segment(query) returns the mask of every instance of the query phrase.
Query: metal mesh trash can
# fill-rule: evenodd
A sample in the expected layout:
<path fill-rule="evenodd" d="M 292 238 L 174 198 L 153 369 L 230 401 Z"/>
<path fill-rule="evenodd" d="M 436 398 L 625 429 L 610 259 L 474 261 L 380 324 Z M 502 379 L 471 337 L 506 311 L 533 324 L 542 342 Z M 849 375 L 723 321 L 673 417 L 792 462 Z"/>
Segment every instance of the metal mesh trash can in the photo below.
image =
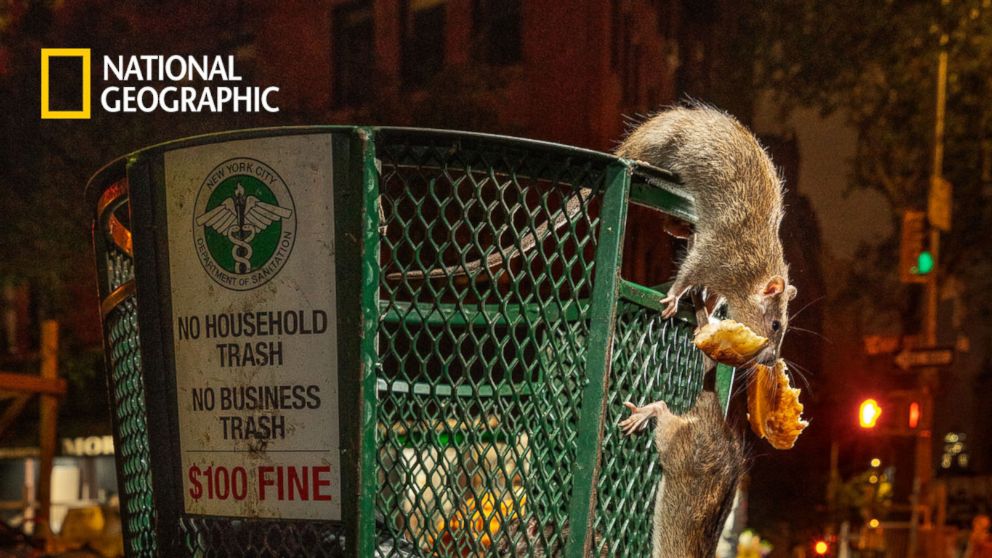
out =
<path fill-rule="evenodd" d="M 702 358 L 692 345 L 692 311 L 664 321 L 658 315 L 664 290 L 626 282 L 619 273 L 627 206 L 634 203 L 693 221 L 692 204 L 668 174 L 601 153 L 547 143 L 470 133 L 392 128 L 307 127 L 244 131 L 193 138 L 151 147 L 111 163 L 90 180 L 87 199 L 96 207 L 94 230 L 126 547 L 130 556 L 546 556 L 644 556 L 650 553 L 650 512 L 655 488 L 660 472 L 650 436 L 623 438 L 615 425 L 625 414 L 622 402 L 665 399 L 676 412 L 688 409 L 702 385 Z M 733 370 L 719 367 L 716 387 L 726 398 Z"/>

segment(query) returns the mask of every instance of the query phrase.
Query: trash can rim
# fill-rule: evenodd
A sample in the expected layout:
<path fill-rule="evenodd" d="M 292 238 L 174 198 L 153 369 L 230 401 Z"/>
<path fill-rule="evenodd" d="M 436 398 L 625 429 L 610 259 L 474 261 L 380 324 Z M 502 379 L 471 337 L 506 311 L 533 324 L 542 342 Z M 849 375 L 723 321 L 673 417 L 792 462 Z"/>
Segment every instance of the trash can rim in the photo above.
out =
<path fill-rule="evenodd" d="M 504 135 L 458 130 L 410 127 L 345 125 L 299 125 L 293 126 L 259 127 L 206 133 L 169 140 L 135 150 L 114 159 L 99 169 L 87 180 L 84 192 L 84 198 L 88 206 L 92 206 L 108 183 L 123 176 L 126 165 L 130 160 L 153 153 L 227 140 L 327 132 L 346 132 L 363 129 L 376 132 L 475 140 L 506 144 L 512 146 L 585 156 L 605 163 L 622 162 L 653 186 L 663 182 L 678 184 L 678 179 L 672 172 L 640 162 L 624 159 L 608 153 L 554 142 Z"/>

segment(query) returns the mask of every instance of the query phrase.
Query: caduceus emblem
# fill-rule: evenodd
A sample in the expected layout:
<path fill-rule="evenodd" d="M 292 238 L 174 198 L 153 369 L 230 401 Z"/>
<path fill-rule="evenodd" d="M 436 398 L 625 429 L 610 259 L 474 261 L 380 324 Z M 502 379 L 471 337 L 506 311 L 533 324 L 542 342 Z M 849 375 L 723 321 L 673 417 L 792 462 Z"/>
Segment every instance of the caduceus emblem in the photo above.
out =
<path fill-rule="evenodd" d="M 273 222 L 291 217 L 293 210 L 264 202 L 251 195 L 245 195 L 245 190 L 239 182 L 236 187 L 234 195 L 226 199 L 217 206 L 196 218 L 196 226 L 206 226 L 225 236 L 233 243 L 231 253 L 237 273 L 242 274 L 251 272 L 252 242 L 256 234 L 268 228 Z"/>

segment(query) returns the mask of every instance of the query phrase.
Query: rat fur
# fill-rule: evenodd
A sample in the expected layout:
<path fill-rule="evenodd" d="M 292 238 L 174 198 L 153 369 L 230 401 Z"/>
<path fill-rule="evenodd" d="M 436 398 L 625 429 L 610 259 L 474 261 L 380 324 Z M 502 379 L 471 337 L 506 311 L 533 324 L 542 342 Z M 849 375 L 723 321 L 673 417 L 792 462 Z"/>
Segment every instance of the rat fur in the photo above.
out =
<path fill-rule="evenodd" d="M 789 283 L 789 270 L 784 260 L 779 228 L 784 213 L 782 184 L 772 162 L 753 134 L 731 115 L 699 103 L 690 106 L 667 109 L 651 117 L 632 130 L 616 151 L 618 156 L 639 161 L 674 172 L 694 199 L 698 218 L 690 247 L 664 302 L 663 316 L 670 317 L 675 313 L 679 298 L 693 287 L 705 287 L 711 304 L 719 296 L 727 301 L 731 317 L 771 340 L 754 360 L 767 364 L 775 362 L 788 322 L 787 302 L 796 296 L 796 288 Z"/>
<path fill-rule="evenodd" d="M 655 419 L 654 439 L 663 473 L 656 492 L 652 531 L 652 558 L 710 558 L 714 555 L 725 521 L 732 507 L 739 480 L 744 471 L 745 460 L 741 441 L 725 421 L 715 394 L 706 390 L 699 395 L 693 409 L 681 416 L 673 414 L 662 400 L 640 407 L 625 402 L 633 414 L 619 424 L 627 436 L 644 429 L 651 418 Z"/>
<path fill-rule="evenodd" d="M 789 270 L 784 258 L 779 229 L 784 212 L 782 185 L 772 161 L 751 132 L 729 114 L 700 103 L 663 110 L 633 129 L 616 151 L 616 155 L 673 171 L 679 178 L 683 188 L 693 196 L 698 219 L 690 247 L 664 303 L 663 317 L 672 317 L 676 311 L 680 297 L 695 286 L 707 290 L 707 306 L 712 308 L 721 297 L 727 301 L 731 317 L 770 340 L 754 361 L 771 366 L 777 358 L 788 323 L 788 302 L 796 296 L 796 288 L 789 283 Z M 485 258 L 457 265 L 423 271 L 412 270 L 387 274 L 387 280 L 419 280 L 485 273 L 492 274 L 507 261 L 527 252 L 550 233 L 574 217 L 591 195 L 591 190 L 583 188 L 568 196 L 566 203 L 534 231 L 521 236 L 519 245 L 493 251 Z"/>
<path fill-rule="evenodd" d="M 673 414 L 662 400 L 640 407 L 625 402 L 632 414 L 618 425 L 627 436 L 642 431 L 654 419 L 654 439 L 664 476 L 657 486 L 652 520 L 652 558 L 713 558 L 724 525 L 731 510 L 739 481 L 745 469 L 745 459 L 742 441 L 727 424 L 715 394 L 705 390 L 698 397 L 692 409 L 681 416 Z M 558 538 L 554 536 L 557 528 L 554 523 L 541 524 L 536 518 L 525 520 L 516 519 L 507 523 L 504 534 L 494 547 L 496 556 L 560 557 L 564 555 L 564 543 L 569 537 L 569 527 L 565 523 Z M 594 532 L 593 549 L 599 549 L 598 556 L 604 558 L 608 555 L 608 547 L 604 545 L 601 533 Z"/>

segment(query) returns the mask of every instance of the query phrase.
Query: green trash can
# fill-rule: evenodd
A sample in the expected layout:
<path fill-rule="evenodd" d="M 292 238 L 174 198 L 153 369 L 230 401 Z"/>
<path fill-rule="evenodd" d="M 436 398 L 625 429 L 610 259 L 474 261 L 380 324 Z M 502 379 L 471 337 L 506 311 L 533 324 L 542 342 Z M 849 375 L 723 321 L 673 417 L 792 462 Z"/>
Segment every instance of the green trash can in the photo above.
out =
<path fill-rule="evenodd" d="M 624 439 L 614 425 L 626 414 L 622 402 L 664 399 L 679 413 L 689 407 L 702 387 L 703 356 L 692 347 L 693 313 L 687 308 L 671 321 L 659 317 L 664 288 L 636 285 L 619 276 L 627 208 L 634 203 L 693 222 L 692 204 L 669 173 L 592 151 L 523 139 L 439 130 L 322 126 L 251 130 L 189 138 L 144 149 L 108 164 L 90 180 L 86 196 L 96 210 L 94 233 L 126 549 L 129 556 L 374 556 L 649 555 L 653 492 L 661 473 L 650 435 Z M 734 371 L 719 367 L 716 386 L 726 401 Z"/>

